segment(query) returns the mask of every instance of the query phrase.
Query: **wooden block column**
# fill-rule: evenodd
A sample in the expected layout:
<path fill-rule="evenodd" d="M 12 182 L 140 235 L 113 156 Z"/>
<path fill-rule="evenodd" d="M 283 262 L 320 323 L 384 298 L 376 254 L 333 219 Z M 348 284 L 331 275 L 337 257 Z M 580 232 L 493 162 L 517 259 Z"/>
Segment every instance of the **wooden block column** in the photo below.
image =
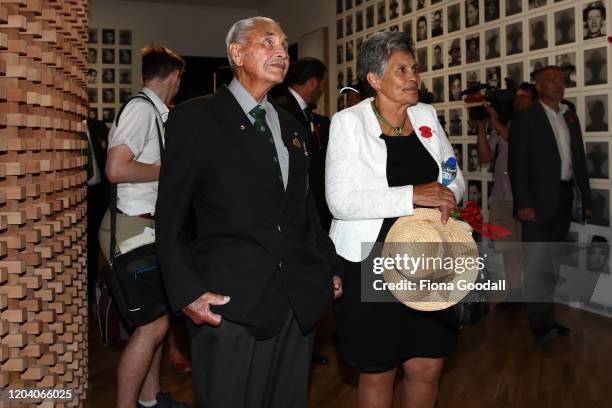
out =
<path fill-rule="evenodd" d="M 73 389 L 79 396 L 71 402 L 42 402 L 38 406 L 80 406 L 86 397 L 87 375 L 86 212 L 86 141 L 84 120 L 87 114 L 85 84 L 87 28 L 87 0 L 0 0 L 0 388 L 38 388 Z"/>

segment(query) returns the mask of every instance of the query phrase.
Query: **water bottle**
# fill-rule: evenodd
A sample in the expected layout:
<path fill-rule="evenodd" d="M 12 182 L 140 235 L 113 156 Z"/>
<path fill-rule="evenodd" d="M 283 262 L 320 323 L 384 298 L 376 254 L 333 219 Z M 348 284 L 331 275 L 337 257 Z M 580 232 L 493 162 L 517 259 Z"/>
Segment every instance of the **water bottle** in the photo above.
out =
<path fill-rule="evenodd" d="M 441 167 L 442 171 L 442 184 L 446 186 L 452 183 L 456 176 L 457 172 L 457 160 L 453 157 L 449 157 L 447 161 L 443 163 Z"/>

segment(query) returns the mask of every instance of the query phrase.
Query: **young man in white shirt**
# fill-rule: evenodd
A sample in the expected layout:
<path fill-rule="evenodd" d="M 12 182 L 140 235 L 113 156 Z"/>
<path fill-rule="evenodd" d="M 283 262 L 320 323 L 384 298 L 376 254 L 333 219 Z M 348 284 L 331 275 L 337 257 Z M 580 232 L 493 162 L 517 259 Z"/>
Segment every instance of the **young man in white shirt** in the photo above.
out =
<path fill-rule="evenodd" d="M 105 172 L 110 182 L 117 184 L 116 240 L 118 245 L 127 239 L 143 233 L 145 227 L 155 228 L 154 216 L 161 159 L 159 140 L 163 140 L 164 124 L 169 113 L 168 105 L 177 93 L 184 68 L 184 60 L 164 46 L 145 47 L 142 57 L 142 76 L 144 86 L 140 93 L 141 98 L 135 98 L 126 104 L 114 122 L 109 135 L 108 155 Z M 149 407 L 184 407 L 188 406 L 172 400 L 169 395 L 160 392 L 159 377 L 163 340 L 169 328 L 169 317 L 167 313 L 152 322 L 135 328 L 122 354 L 117 373 L 117 408 Z M 104 254 L 108 260 L 110 243 L 110 212 L 107 211 L 100 229 L 100 240 Z"/>

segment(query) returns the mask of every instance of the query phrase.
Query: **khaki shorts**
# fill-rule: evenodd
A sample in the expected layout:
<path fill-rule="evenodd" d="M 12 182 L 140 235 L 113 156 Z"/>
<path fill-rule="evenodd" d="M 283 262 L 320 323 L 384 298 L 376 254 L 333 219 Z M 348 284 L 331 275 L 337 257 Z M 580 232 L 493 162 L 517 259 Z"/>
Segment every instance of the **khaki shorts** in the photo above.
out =
<path fill-rule="evenodd" d="M 500 251 L 507 251 L 511 250 L 516 251 L 520 251 L 519 245 L 515 243 L 521 242 L 521 224 L 519 220 L 513 217 L 513 202 L 510 200 L 489 200 L 489 223 L 510 229 L 513 233 L 511 234 L 493 241 L 495 250 Z"/>
<path fill-rule="evenodd" d="M 125 240 L 143 233 L 145 227 L 155 229 L 155 222 L 151 219 L 147 219 L 136 216 L 131 216 L 119 213 L 117 213 L 116 224 L 116 239 L 117 245 Z M 109 259 L 110 235 L 110 223 L 111 217 L 110 210 L 107 210 L 102 220 L 99 232 L 99 241 L 103 253 L 107 261 Z"/>

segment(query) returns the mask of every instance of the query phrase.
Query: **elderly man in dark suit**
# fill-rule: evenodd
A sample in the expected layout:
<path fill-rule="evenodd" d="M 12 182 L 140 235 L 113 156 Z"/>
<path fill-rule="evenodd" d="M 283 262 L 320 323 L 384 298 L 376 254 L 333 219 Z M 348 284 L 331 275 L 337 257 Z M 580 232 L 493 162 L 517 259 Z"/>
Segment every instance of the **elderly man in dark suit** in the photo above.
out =
<path fill-rule="evenodd" d="M 268 90 L 283 81 L 289 66 L 286 36 L 278 23 L 268 18 L 254 17 L 236 22 L 229 31 L 226 42 L 229 60 L 235 75 L 228 87 L 221 88 L 216 94 L 191 100 L 176 107 L 171 114 L 167 126 L 166 150 L 161 171 L 156 216 L 159 257 L 170 304 L 175 311 L 182 311 L 191 320 L 193 378 L 199 402 L 205 407 L 306 407 L 308 378 L 312 351 L 312 329 L 332 300 L 341 295 L 340 264 L 332 243 L 321 227 L 307 179 L 309 161 L 306 132 L 297 120 L 267 97 Z"/>
<path fill-rule="evenodd" d="M 584 216 L 588 216 L 591 208 L 591 195 L 586 167 L 586 162 L 580 125 L 577 117 L 562 101 L 564 97 L 565 77 L 561 67 L 547 66 L 534 73 L 539 99 L 532 107 L 517 112 L 510 127 L 509 156 L 509 170 L 515 211 L 522 224 L 522 231 L 524 268 L 523 291 L 528 301 L 527 310 L 532 330 L 538 341 L 548 341 L 560 335 L 568 335 L 571 330 L 557 322 L 554 317 L 552 300 L 557 277 L 553 263 L 561 255 L 558 243 L 565 242 L 572 218 L 573 187 L 576 186 L 582 200 L 582 208 L 586 210 Z"/>

